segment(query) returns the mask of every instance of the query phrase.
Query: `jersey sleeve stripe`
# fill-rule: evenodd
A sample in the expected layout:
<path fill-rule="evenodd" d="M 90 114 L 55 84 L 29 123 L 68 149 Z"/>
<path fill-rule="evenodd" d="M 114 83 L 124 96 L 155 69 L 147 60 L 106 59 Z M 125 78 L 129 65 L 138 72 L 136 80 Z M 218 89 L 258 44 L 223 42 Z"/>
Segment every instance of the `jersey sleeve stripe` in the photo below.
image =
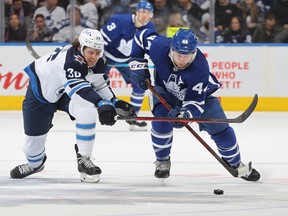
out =
<path fill-rule="evenodd" d="M 75 93 L 81 89 L 88 87 L 92 88 L 91 87 L 91 85 L 87 83 L 83 83 L 81 84 L 76 86 L 72 88 L 65 88 L 66 91 L 69 97 L 72 97 Z"/>

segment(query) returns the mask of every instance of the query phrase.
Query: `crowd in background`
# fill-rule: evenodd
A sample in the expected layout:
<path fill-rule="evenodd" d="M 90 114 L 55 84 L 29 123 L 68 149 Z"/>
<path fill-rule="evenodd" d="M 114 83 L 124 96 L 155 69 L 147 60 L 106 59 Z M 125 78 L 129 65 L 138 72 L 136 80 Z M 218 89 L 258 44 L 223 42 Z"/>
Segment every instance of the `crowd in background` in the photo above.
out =
<path fill-rule="evenodd" d="M 134 13 L 136 4 L 141 0 L 76 0 L 75 12 L 70 12 L 69 0 L 5 0 L 5 42 L 24 42 L 27 36 L 30 42 L 68 42 L 74 40 L 71 37 L 71 19 L 73 23 L 74 38 L 76 38 L 85 27 L 100 29 L 113 15 L 117 14 Z M 214 34 L 216 43 L 288 43 L 288 0 L 215 0 L 215 19 Z M 150 0 L 154 7 L 154 15 L 151 20 L 155 25 L 158 33 L 165 36 L 167 27 L 187 27 L 193 30 L 198 37 L 200 43 L 209 43 L 209 28 L 210 16 L 209 12 L 210 0 Z"/>

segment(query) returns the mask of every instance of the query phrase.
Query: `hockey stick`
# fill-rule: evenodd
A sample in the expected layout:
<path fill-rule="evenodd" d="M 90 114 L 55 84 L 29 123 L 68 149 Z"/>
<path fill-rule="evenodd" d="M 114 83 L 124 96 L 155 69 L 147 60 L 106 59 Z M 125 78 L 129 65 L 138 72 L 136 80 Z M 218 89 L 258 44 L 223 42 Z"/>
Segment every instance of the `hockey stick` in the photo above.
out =
<path fill-rule="evenodd" d="M 215 159 L 217 159 L 220 164 L 233 176 L 236 177 L 240 177 L 246 174 L 251 171 L 252 167 L 252 162 L 248 162 L 250 163 L 246 166 L 240 167 L 242 168 L 235 169 L 228 165 L 228 163 L 221 158 L 195 131 L 186 123 L 183 123 L 186 128 L 191 133 L 192 133 L 197 140 L 213 155 Z M 149 80 L 145 80 L 145 82 L 148 88 L 160 101 L 168 110 L 171 110 L 172 108 L 165 100 L 154 88 L 150 83 Z"/>
<path fill-rule="evenodd" d="M 39 59 L 40 57 L 40 55 L 35 51 L 30 42 L 27 38 L 25 41 L 26 47 L 28 51 L 35 59 Z"/>
<path fill-rule="evenodd" d="M 251 114 L 254 110 L 257 104 L 258 100 L 258 96 L 259 95 L 255 94 L 253 99 L 249 106 L 248 107 L 242 114 L 235 118 L 229 119 L 215 119 L 195 118 L 181 118 L 173 117 L 175 118 L 167 117 L 144 117 L 140 116 L 134 117 L 127 117 L 119 116 L 118 115 L 117 120 L 136 121 L 154 121 L 173 122 L 180 122 L 185 123 L 196 122 L 215 123 L 241 123 L 245 121 Z"/>

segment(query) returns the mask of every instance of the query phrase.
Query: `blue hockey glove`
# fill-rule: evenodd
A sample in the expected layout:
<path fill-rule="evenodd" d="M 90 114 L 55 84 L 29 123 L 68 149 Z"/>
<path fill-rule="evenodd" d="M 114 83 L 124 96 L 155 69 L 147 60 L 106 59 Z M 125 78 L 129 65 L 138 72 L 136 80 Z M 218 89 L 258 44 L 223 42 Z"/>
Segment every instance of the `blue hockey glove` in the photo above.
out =
<path fill-rule="evenodd" d="M 99 120 L 102 125 L 110 125 L 110 126 L 114 125 L 116 121 L 115 118 L 117 114 L 114 106 L 110 100 L 102 100 L 97 104 L 98 110 Z"/>
<path fill-rule="evenodd" d="M 135 83 L 140 88 L 144 90 L 147 90 L 148 88 L 146 85 L 145 80 L 148 79 L 150 83 L 151 82 L 150 77 L 150 73 L 148 69 L 148 61 L 147 59 L 137 58 L 132 58 L 129 63 L 130 69 L 131 70 L 130 77 L 131 81 Z"/>
<path fill-rule="evenodd" d="M 176 118 L 174 117 L 183 118 L 193 118 L 193 117 L 192 113 L 186 108 L 182 107 L 180 108 L 176 108 L 169 111 L 168 116 L 169 117 Z M 179 129 L 183 127 L 184 125 L 183 123 L 179 122 L 168 122 L 175 128 L 179 128 Z"/>

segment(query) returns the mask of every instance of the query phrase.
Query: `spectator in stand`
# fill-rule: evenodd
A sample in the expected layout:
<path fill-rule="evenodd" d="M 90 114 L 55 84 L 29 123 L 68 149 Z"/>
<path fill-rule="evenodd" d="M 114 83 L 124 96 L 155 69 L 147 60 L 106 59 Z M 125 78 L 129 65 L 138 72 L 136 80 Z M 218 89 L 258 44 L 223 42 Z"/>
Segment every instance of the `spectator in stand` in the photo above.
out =
<path fill-rule="evenodd" d="M 25 41 L 27 33 L 25 26 L 21 25 L 20 22 L 19 16 L 15 13 L 14 13 L 9 16 L 9 24 L 7 28 L 5 28 L 5 42 L 21 42 Z"/>
<path fill-rule="evenodd" d="M 82 17 L 83 26 L 88 27 L 86 28 L 98 29 L 99 21 L 99 15 L 98 10 L 96 4 L 98 0 L 87 0 L 85 4 L 84 0 L 78 0 L 78 4 L 80 5 Z"/>
<path fill-rule="evenodd" d="M 52 39 L 53 33 L 45 24 L 45 19 L 43 15 L 41 14 L 37 14 L 35 18 L 34 23 L 32 30 L 28 33 L 28 40 L 32 42 L 50 42 Z"/>
<path fill-rule="evenodd" d="M 96 4 L 97 8 L 103 9 L 111 5 L 111 0 L 97 0 Z"/>
<path fill-rule="evenodd" d="M 282 28 L 277 25 L 277 21 L 275 15 L 273 14 L 269 14 L 269 12 L 266 16 L 266 17 L 262 26 L 258 27 L 255 31 L 253 35 L 252 42 L 255 43 L 273 43 L 274 39 L 278 33 L 282 32 Z"/>
<path fill-rule="evenodd" d="M 70 15 L 70 8 L 68 5 L 67 10 L 67 16 L 66 14 L 67 25 L 63 26 L 58 32 L 53 35 L 52 41 L 57 42 L 71 42 L 79 37 L 80 33 L 85 29 L 85 27 L 81 25 L 81 10 L 79 6 L 76 6 L 75 8 L 75 12 L 74 17 L 75 19 L 74 34 L 73 33 L 74 38 L 71 38 L 72 34 L 71 34 Z"/>
<path fill-rule="evenodd" d="M 57 5 L 61 7 L 66 11 L 67 11 L 67 8 L 70 3 L 70 0 L 58 0 L 58 4 Z M 78 1 L 80 0 L 76 0 L 76 2 Z M 82 0 L 80 1 L 84 1 L 86 0 Z"/>
<path fill-rule="evenodd" d="M 215 5 L 215 25 L 218 31 L 223 31 L 228 27 L 230 26 L 230 21 L 233 16 L 241 16 L 241 12 L 240 9 L 238 9 L 236 5 L 229 2 L 229 0 L 216 0 Z"/>
<path fill-rule="evenodd" d="M 168 23 L 168 27 L 187 27 L 182 19 L 181 14 L 179 12 L 175 12 L 171 14 L 170 14 Z"/>
<path fill-rule="evenodd" d="M 278 0 L 274 2 L 271 7 L 269 13 L 271 13 L 275 15 L 278 25 L 284 29 L 288 29 L 288 0 Z"/>
<path fill-rule="evenodd" d="M 167 21 L 172 13 L 173 12 L 171 7 L 168 6 L 167 1 L 168 0 L 155 0 L 151 2 L 154 4 L 154 12 L 151 21 L 156 27 L 156 29 L 157 33 L 162 34 L 160 35 L 166 36 L 166 32 L 168 25 L 169 27 L 169 22 L 167 22 Z"/>
<path fill-rule="evenodd" d="M 37 7 L 35 8 L 39 8 L 45 6 L 46 6 L 46 0 L 38 0 L 37 3 Z"/>
<path fill-rule="evenodd" d="M 207 12 L 209 11 L 210 4 L 210 0 L 193 0 L 201 9 Z"/>
<path fill-rule="evenodd" d="M 201 9 L 198 5 L 194 3 L 190 0 L 178 0 L 178 7 L 179 5 L 181 15 L 184 22 L 187 27 L 188 27 L 195 32 L 194 33 L 198 34 L 201 26 L 201 18 L 205 11 Z"/>
<path fill-rule="evenodd" d="M 34 12 L 32 12 L 34 8 L 32 4 L 26 1 L 20 0 L 12 0 L 12 5 L 5 3 L 5 12 L 6 24 L 8 24 L 9 20 L 9 16 L 14 13 L 18 15 L 19 19 L 21 25 L 25 26 L 25 28 L 28 28 L 31 21 L 31 17 L 33 13 Z"/>
<path fill-rule="evenodd" d="M 178 1 L 172 0 L 167 0 L 167 3 L 168 7 L 174 8 L 173 9 L 175 12 L 175 9 L 179 7 L 178 5 Z"/>
<path fill-rule="evenodd" d="M 280 32 L 280 33 L 276 35 L 273 41 L 275 43 L 288 43 L 288 29 L 284 29 L 284 30 Z"/>
<path fill-rule="evenodd" d="M 222 41 L 218 41 L 216 42 L 229 43 L 251 43 L 252 41 L 252 37 L 248 30 L 248 29 L 243 26 L 242 25 L 242 21 L 240 17 L 236 16 L 233 16 L 230 23 L 230 27 L 226 28 L 223 32 L 223 37 Z"/>
<path fill-rule="evenodd" d="M 198 36 L 197 34 L 199 43 L 208 43 L 209 41 L 209 37 L 210 31 L 209 29 L 210 17 L 209 13 L 204 13 L 201 18 L 201 23 L 200 32 Z"/>
<path fill-rule="evenodd" d="M 99 15 L 99 17 L 98 24 L 100 29 L 104 24 L 105 21 L 103 21 L 107 19 L 102 17 L 106 16 L 105 15 L 105 11 L 107 11 L 110 7 L 112 3 L 111 4 L 111 0 L 97 0 L 96 3 L 97 10 Z"/>
<path fill-rule="evenodd" d="M 260 7 L 262 12 L 265 14 L 270 10 L 271 6 L 274 2 L 276 0 L 257 0 L 256 2 L 259 7 Z"/>
<path fill-rule="evenodd" d="M 243 23 L 247 28 L 249 31 L 252 36 L 254 32 L 257 27 L 261 26 L 264 20 L 264 13 L 262 12 L 260 7 L 256 4 L 256 0 L 244 0 L 239 3 L 239 7 L 242 13 L 242 17 Z"/>
<path fill-rule="evenodd" d="M 33 16 L 33 20 L 35 20 L 36 15 L 39 14 L 43 14 L 45 18 L 45 22 L 47 27 L 50 29 L 55 31 L 56 33 L 59 26 L 57 25 L 61 25 L 61 23 L 65 18 L 65 11 L 62 7 L 58 6 L 57 7 L 58 1 L 59 0 L 46 0 L 46 5 L 36 9 Z"/>
<path fill-rule="evenodd" d="M 198 41 L 201 43 L 209 43 L 210 41 L 210 14 L 208 13 L 206 13 L 202 15 L 201 21 L 201 25 L 199 35 L 197 35 L 198 37 Z M 219 34 L 221 34 L 217 32 L 216 26 L 215 28 L 214 26 L 215 37 Z"/>

